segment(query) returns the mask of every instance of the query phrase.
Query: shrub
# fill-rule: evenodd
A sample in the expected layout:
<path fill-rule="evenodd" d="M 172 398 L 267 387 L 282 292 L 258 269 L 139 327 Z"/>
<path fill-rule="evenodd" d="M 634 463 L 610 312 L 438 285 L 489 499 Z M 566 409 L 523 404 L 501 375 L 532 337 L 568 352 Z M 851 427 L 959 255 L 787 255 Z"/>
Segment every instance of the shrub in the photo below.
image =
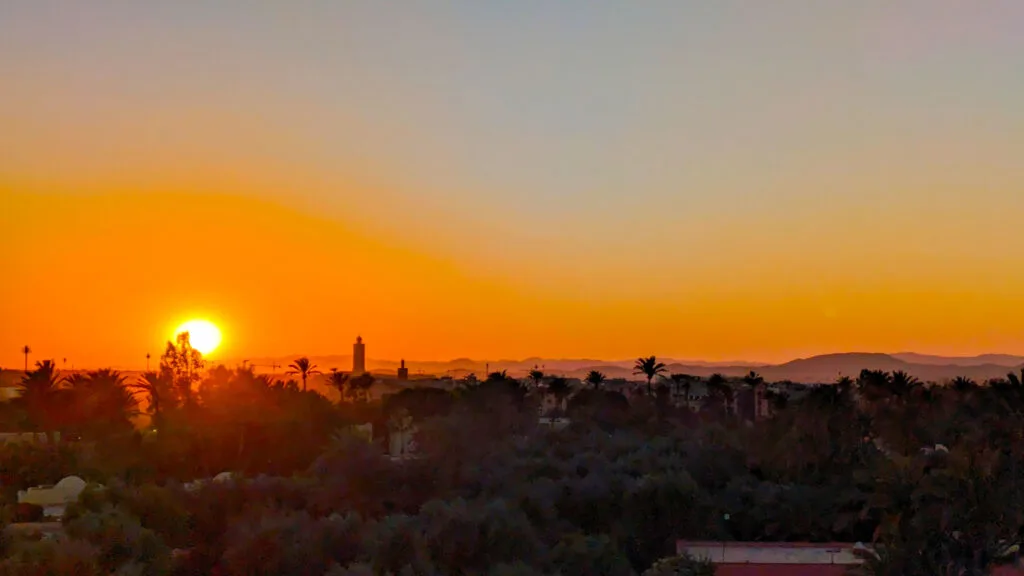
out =
<path fill-rule="evenodd" d="M 17 503 L 14 507 L 12 522 L 16 523 L 39 522 L 43 520 L 44 516 L 44 507 L 35 504 L 25 503 Z"/>
<path fill-rule="evenodd" d="M 715 572 L 714 564 L 708 560 L 700 559 L 696 559 L 691 556 L 684 554 L 685 555 L 666 558 L 658 561 L 642 574 L 642 576 L 714 576 Z"/>

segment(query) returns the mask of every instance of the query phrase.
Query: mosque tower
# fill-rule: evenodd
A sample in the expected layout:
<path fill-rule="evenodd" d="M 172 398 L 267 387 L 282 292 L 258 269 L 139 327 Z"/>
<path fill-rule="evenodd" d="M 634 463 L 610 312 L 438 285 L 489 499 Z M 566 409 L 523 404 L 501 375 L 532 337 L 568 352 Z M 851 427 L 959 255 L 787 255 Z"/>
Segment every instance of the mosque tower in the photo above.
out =
<path fill-rule="evenodd" d="M 404 359 L 402 359 L 401 364 L 397 371 L 397 376 L 398 380 L 402 380 L 403 381 L 408 380 L 409 372 L 408 368 L 405 365 Z"/>
<path fill-rule="evenodd" d="M 359 376 L 365 373 L 365 346 L 361 337 L 362 336 L 357 336 L 357 340 L 353 346 L 353 361 L 352 376 Z"/>

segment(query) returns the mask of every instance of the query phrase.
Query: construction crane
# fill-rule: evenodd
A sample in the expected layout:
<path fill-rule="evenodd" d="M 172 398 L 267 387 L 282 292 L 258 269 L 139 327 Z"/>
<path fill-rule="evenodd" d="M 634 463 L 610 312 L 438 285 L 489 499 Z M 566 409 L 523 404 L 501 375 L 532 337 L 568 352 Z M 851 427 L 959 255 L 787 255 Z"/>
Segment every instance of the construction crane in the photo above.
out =
<path fill-rule="evenodd" d="M 270 368 L 272 374 L 276 375 L 276 370 L 283 366 L 274 362 L 269 365 L 251 364 L 249 360 L 242 360 L 242 367 L 259 368 Z"/>

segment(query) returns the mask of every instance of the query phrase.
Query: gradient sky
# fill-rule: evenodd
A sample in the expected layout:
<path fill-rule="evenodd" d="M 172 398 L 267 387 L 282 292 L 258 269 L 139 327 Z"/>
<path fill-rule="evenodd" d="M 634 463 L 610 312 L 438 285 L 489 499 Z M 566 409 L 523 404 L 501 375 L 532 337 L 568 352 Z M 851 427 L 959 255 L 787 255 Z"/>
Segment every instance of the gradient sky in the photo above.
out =
<path fill-rule="evenodd" d="M 140 366 L 181 320 L 208 317 L 225 330 L 221 357 L 347 352 L 359 332 L 377 358 L 576 356 L 618 358 L 650 353 L 684 358 L 778 360 L 824 352 L 859 350 L 964 354 L 1024 351 L 1024 6 L 1019 0 L 706 1 L 336 2 L 7 0 L 0 7 L 0 366 L 21 366 L 20 346 L 82 366 Z"/>

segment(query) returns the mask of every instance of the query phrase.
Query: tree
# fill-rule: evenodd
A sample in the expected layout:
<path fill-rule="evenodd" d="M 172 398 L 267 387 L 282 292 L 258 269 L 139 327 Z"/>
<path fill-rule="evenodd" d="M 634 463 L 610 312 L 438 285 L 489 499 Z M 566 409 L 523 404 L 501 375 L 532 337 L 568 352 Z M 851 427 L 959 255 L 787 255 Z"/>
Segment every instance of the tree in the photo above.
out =
<path fill-rule="evenodd" d="M 492 383 L 499 382 L 505 382 L 510 379 L 506 370 L 491 372 L 487 377 L 487 381 Z"/>
<path fill-rule="evenodd" d="M 764 378 L 754 371 L 750 371 L 747 375 L 743 377 L 743 382 L 747 385 L 751 387 L 756 387 L 764 383 Z"/>
<path fill-rule="evenodd" d="M 684 405 L 689 407 L 689 400 L 692 384 L 695 379 L 696 378 L 688 374 L 674 373 L 669 376 L 675 388 L 675 394 L 683 397 Z"/>
<path fill-rule="evenodd" d="M 24 371 L 28 373 L 28 359 L 29 355 L 32 351 L 29 345 L 25 345 L 21 350 L 25 357 L 25 364 Z"/>
<path fill-rule="evenodd" d="M 890 379 L 890 389 L 892 394 L 898 398 L 905 398 L 911 395 L 917 389 L 921 386 L 921 381 L 904 371 L 899 370 L 893 372 Z"/>
<path fill-rule="evenodd" d="M 204 367 L 205 363 L 201 353 L 192 347 L 189 332 L 182 332 L 176 336 L 176 343 L 168 341 L 166 350 L 162 356 L 160 365 L 161 373 L 167 374 L 172 380 L 177 393 L 185 407 L 189 408 L 193 406 L 193 386 L 201 380 L 201 372 Z"/>
<path fill-rule="evenodd" d="M 731 414 L 733 406 L 734 392 L 727 379 L 723 374 L 715 373 L 710 376 L 707 383 L 708 395 L 708 400 L 713 404 L 715 408 L 720 409 L 727 414 Z"/>
<path fill-rule="evenodd" d="M 590 385 L 595 391 L 601 388 L 606 380 L 606 376 L 602 372 L 595 370 L 591 370 L 587 375 L 585 379 L 586 383 Z"/>
<path fill-rule="evenodd" d="M 76 387 L 74 401 L 79 417 L 84 419 L 83 424 L 96 435 L 104 435 L 132 430 L 131 419 L 140 413 L 138 403 L 131 388 L 126 384 L 125 379 L 117 370 L 102 369 L 88 373 L 82 385 Z"/>
<path fill-rule="evenodd" d="M 147 411 L 151 417 L 152 426 L 159 431 L 162 425 L 163 411 L 174 406 L 173 382 L 167 374 L 151 371 L 147 371 L 141 375 L 136 383 L 128 387 L 133 390 L 144 394 L 148 397 Z"/>
<path fill-rule="evenodd" d="M 534 369 L 529 372 L 528 377 L 532 384 L 534 388 L 539 387 L 543 381 L 545 376 L 544 372 L 540 370 L 535 367 Z"/>
<path fill-rule="evenodd" d="M 641 576 L 714 576 L 716 572 L 714 564 L 710 560 L 693 558 L 688 555 L 663 558 L 654 563 L 650 568 L 643 572 Z"/>
<path fill-rule="evenodd" d="M 861 394 L 869 400 L 874 402 L 891 397 L 893 390 L 892 383 L 892 376 L 887 372 L 880 370 L 869 370 L 865 369 L 861 371 L 857 381 L 857 386 Z"/>
<path fill-rule="evenodd" d="M 348 383 L 351 377 L 349 373 L 340 372 L 335 367 L 331 372 L 328 378 L 328 382 L 330 386 L 338 390 L 342 402 L 348 399 L 349 390 Z"/>
<path fill-rule="evenodd" d="M 311 363 L 311 361 L 306 357 L 302 357 L 295 360 L 289 367 L 287 374 L 292 375 L 300 375 L 302 382 L 302 390 L 306 392 L 307 386 L 307 378 L 312 375 L 321 374 L 316 365 Z"/>
<path fill-rule="evenodd" d="M 555 414 L 557 419 L 558 415 L 562 413 L 564 409 L 565 400 L 571 393 L 571 387 L 565 377 L 550 377 L 547 386 L 547 392 L 555 398 L 556 404 Z"/>
<path fill-rule="evenodd" d="M 960 376 L 953 379 L 950 386 L 959 393 L 965 393 L 969 392 L 977 387 L 977 385 L 975 381 L 967 377 Z"/>
<path fill-rule="evenodd" d="M 349 380 L 349 386 L 351 390 L 352 397 L 356 400 L 368 402 L 370 398 L 370 390 L 376 381 L 375 376 L 365 371 L 364 373 Z"/>
<path fill-rule="evenodd" d="M 1007 374 L 1007 380 L 1009 381 L 1010 385 L 1019 388 L 1024 387 L 1024 368 L 1022 368 L 1019 377 L 1016 373 L 1012 372 Z"/>
<path fill-rule="evenodd" d="M 20 392 L 17 402 L 24 407 L 34 432 L 42 431 L 46 433 L 48 441 L 52 444 L 53 438 L 53 429 L 59 422 L 58 414 L 63 407 L 63 392 L 62 387 L 63 379 L 52 360 L 47 360 L 40 362 L 36 361 L 36 370 L 26 372 L 19 386 Z"/>
<path fill-rule="evenodd" d="M 642 374 L 646 377 L 647 383 L 647 392 L 649 396 L 653 395 L 652 382 L 654 378 L 660 374 L 667 372 L 667 367 L 664 363 L 658 362 L 655 356 L 646 357 L 642 357 L 637 359 L 634 366 L 633 374 L 638 375 Z"/>

